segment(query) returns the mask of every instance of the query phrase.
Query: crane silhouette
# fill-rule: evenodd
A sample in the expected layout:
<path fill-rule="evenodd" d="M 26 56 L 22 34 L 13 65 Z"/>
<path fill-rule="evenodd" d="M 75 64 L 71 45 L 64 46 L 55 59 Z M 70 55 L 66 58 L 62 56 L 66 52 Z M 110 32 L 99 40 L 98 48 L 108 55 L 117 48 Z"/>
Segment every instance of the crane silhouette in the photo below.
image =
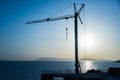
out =
<path fill-rule="evenodd" d="M 26 22 L 26 24 L 31 24 L 35 23 L 44 22 L 52 21 L 64 19 L 74 18 L 74 25 L 75 39 L 75 73 L 82 73 L 80 65 L 78 58 L 78 20 L 77 19 L 78 17 L 82 25 L 83 23 L 81 19 L 80 14 L 80 13 L 83 8 L 85 5 L 86 4 L 81 4 L 81 7 L 77 10 L 75 2 L 74 4 L 74 14 L 70 15 L 68 15 L 57 17 L 50 18 L 42 19 L 35 20 Z"/>

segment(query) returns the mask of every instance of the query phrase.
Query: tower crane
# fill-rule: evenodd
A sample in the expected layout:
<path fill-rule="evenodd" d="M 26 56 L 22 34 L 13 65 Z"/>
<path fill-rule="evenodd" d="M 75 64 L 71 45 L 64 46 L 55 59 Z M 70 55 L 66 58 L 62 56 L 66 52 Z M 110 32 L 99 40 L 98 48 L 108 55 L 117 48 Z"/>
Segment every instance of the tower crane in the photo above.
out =
<path fill-rule="evenodd" d="M 42 19 L 35 20 L 26 22 L 26 24 L 30 24 L 42 22 L 54 21 L 59 20 L 65 19 L 74 18 L 74 25 L 75 39 L 75 73 L 83 73 L 81 71 L 80 64 L 78 58 L 78 20 L 77 19 L 78 17 L 82 25 L 83 23 L 81 19 L 80 14 L 80 13 L 83 8 L 85 5 L 86 4 L 81 4 L 81 6 L 77 11 L 76 5 L 74 2 L 74 14 L 70 15 L 68 15 L 57 17 L 50 18 Z"/>

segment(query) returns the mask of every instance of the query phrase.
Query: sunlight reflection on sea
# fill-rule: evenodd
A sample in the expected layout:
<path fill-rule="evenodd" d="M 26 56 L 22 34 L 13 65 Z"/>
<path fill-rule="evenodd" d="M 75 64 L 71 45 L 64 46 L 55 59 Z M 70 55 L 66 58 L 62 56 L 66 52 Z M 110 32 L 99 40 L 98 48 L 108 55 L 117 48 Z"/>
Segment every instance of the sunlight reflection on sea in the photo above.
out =
<path fill-rule="evenodd" d="M 82 67 L 81 65 L 82 69 L 82 72 L 85 72 L 92 69 L 96 69 L 95 64 L 94 66 L 94 61 L 88 60 L 82 62 Z"/>

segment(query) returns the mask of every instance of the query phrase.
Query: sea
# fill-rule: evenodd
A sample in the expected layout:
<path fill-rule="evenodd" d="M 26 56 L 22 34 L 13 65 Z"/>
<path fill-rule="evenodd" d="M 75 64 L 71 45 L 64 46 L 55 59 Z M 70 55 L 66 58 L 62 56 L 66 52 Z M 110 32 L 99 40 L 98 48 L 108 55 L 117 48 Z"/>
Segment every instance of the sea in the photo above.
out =
<path fill-rule="evenodd" d="M 60 72 L 60 71 L 63 72 L 74 72 L 74 61 L 0 61 L 0 80 L 40 80 L 41 78 L 41 73 L 53 71 Z M 119 67 L 120 69 L 120 63 L 119 63 L 112 61 L 98 61 L 89 60 L 85 61 L 82 61 L 80 62 L 82 71 L 83 73 L 87 71 L 88 70 L 93 69 L 97 70 L 99 69 L 104 72 L 106 72 L 107 71 L 109 67 Z"/>

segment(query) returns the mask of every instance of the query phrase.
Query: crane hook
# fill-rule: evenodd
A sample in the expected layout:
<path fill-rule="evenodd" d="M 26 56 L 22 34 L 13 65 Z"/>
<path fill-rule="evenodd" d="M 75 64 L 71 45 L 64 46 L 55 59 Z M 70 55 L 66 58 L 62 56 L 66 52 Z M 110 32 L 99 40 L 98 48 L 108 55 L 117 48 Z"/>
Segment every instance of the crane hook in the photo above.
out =
<path fill-rule="evenodd" d="M 68 40 L 68 28 L 66 28 L 66 40 Z"/>

